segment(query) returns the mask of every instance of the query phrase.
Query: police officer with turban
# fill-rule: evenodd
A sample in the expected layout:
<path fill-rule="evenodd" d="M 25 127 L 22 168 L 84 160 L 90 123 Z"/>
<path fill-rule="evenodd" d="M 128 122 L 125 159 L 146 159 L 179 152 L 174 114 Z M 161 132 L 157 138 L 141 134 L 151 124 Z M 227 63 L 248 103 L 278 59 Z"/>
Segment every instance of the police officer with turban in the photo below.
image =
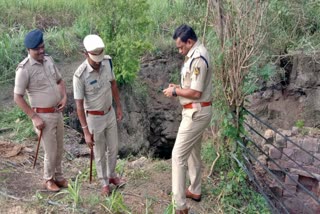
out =
<path fill-rule="evenodd" d="M 28 115 L 31 120 L 38 135 L 41 136 L 41 144 L 44 150 L 44 186 L 47 190 L 56 192 L 68 186 L 68 182 L 63 176 L 61 164 L 64 150 L 63 145 L 64 128 L 62 111 L 66 105 L 67 97 L 65 84 L 60 73 L 57 68 L 52 58 L 45 53 L 45 47 L 42 30 L 36 29 L 28 33 L 25 37 L 24 44 L 28 51 L 28 55 L 18 66 L 16 71 L 14 91 L 14 100 L 19 107 Z M 27 92 L 29 103 L 24 99 L 25 92 Z"/>

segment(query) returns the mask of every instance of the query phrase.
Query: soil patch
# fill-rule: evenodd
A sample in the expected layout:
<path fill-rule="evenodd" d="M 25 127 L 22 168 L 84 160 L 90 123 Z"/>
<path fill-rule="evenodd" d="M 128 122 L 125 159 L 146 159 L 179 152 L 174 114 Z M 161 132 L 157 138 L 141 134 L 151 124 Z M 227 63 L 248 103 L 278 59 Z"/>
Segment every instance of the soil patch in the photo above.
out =
<path fill-rule="evenodd" d="M 1 141 L 0 172 L 0 201 L 1 209 L 0 213 L 13 213 L 17 214 L 30 213 L 108 213 L 104 207 L 106 206 L 106 199 L 100 196 L 100 185 L 94 171 L 93 176 L 93 181 L 90 185 L 88 181 L 89 159 L 89 150 L 85 144 L 78 144 L 80 135 L 73 132 L 67 127 L 66 133 L 71 133 L 65 137 L 65 153 L 63 161 L 63 168 L 66 178 L 73 183 L 80 172 L 80 178 L 82 174 L 80 194 L 81 200 L 78 208 L 73 210 L 70 195 L 63 190 L 58 193 L 51 193 L 46 191 L 42 186 L 43 162 L 43 153 L 42 148 L 40 149 L 37 163 L 35 169 L 32 169 L 33 164 L 35 147 L 37 142 L 33 141 L 26 142 L 22 145 Z M 125 161 L 120 159 L 117 165 L 123 164 L 120 174 L 127 180 L 127 184 L 123 187 L 116 190 L 122 194 L 124 203 L 129 209 L 131 213 L 151 213 L 164 213 L 171 202 L 171 160 L 153 160 L 145 158 L 133 158 L 135 159 Z M 199 203 L 193 201 L 188 199 L 188 206 L 190 206 L 193 213 L 217 213 L 213 207 L 214 197 L 206 189 L 212 189 L 213 181 L 204 177 L 207 173 L 207 169 L 203 168 L 203 200 Z M 112 185 L 111 189 L 116 189 Z"/>

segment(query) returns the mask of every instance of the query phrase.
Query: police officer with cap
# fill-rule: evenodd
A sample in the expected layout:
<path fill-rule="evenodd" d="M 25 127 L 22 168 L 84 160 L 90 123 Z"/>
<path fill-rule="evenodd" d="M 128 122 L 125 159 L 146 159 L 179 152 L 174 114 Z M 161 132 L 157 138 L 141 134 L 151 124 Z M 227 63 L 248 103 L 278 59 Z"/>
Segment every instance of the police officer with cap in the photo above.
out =
<path fill-rule="evenodd" d="M 63 141 L 64 129 L 62 112 L 66 104 L 67 99 L 65 83 L 62 79 L 61 75 L 54 63 L 53 59 L 49 56 L 45 54 L 45 47 L 43 39 L 43 33 L 38 28 L 28 33 L 25 37 L 24 44 L 28 51 L 28 55 L 18 66 L 16 71 L 14 91 L 14 101 L 30 118 L 38 135 L 42 132 L 41 143 L 45 152 L 44 161 L 44 187 L 51 191 L 57 191 L 68 186 L 68 182 L 63 176 L 61 164 L 64 150 L 63 147 Z M 26 91 L 30 104 L 29 106 L 24 97 Z"/>
<path fill-rule="evenodd" d="M 83 130 L 86 143 L 94 152 L 97 174 L 102 186 L 102 195 L 107 197 L 110 193 L 110 184 L 117 186 L 122 186 L 125 182 L 122 178 L 118 177 L 115 172 L 118 150 L 118 140 L 117 121 L 121 120 L 123 115 L 117 86 L 110 56 L 104 54 L 105 45 L 102 39 L 97 35 L 87 35 L 83 41 L 85 49 L 86 60 L 81 64 L 75 72 L 73 78 L 73 82 L 74 98 L 76 103 L 78 116 Z M 113 98 L 116 105 L 116 113 L 112 105 Z"/>

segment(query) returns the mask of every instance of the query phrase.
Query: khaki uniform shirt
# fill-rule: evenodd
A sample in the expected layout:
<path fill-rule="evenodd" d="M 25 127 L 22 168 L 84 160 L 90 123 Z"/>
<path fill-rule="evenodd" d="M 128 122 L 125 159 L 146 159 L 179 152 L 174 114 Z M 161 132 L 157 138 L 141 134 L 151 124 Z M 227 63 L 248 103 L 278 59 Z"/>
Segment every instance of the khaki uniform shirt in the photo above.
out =
<path fill-rule="evenodd" d="M 208 53 L 205 47 L 198 41 L 194 45 L 189 51 L 187 55 L 181 71 L 181 87 L 184 89 L 192 89 L 203 93 L 198 100 L 195 100 L 179 96 L 180 104 L 183 105 L 190 103 L 197 102 L 208 102 L 212 100 L 212 73 L 210 67 L 208 69 L 208 65 L 210 65 Z M 208 62 L 201 58 L 201 56 L 205 58 Z M 189 67 L 191 63 L 191 68 Z"/>
<path fill-rule="evenodd" d="M 29 55 L 18 66 L 16 72 L 14 92 L 15 94 L 24 95 L 26 90 L 28 95 L 31 107 L 40 107 L 45 108 L 50 107 L 54 107 L 58 104 L 62 97 L 59 90 L 57 83 L 61 80 L 61 75 L 54 63 L 53 59 L 49 56 L 46 55 L 44 58 L 43 64 L 35 60 Z"/>
<path fill-rule="evenodd" d="M 103 60 L 101 64 L 100 69 L 97 73 L 90 65 L 88 61 L 86 60 L 79 66 L 74 75 L 73 79 L 74 99 L 80 99 L 78 100 L 84 99 L 84 108 L 87 110 L 103 111 L 107 111 L 112 104 L 112 98 L 111 81 L 115 80 L 115 76 L 112 70 L 110 62 L 111 57 L 106 55 Z"/>

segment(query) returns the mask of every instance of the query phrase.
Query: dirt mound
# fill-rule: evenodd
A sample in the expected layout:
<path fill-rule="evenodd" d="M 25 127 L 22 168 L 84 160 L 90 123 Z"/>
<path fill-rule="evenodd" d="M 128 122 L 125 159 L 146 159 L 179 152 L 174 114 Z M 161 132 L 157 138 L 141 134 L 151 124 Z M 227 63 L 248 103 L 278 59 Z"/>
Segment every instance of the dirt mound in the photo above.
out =
<path fill-rule="evenodd" d="M 0 159 L 2 162 L 6 162 L 8 164 L 15 165 L 15 166 L 27 163 L 30 163 L 31 159 L 33 159 L 32 155 L 33 149 L 24 145 L 22 145 L 14 143 L 2 141 L 0 141 Z"/>

